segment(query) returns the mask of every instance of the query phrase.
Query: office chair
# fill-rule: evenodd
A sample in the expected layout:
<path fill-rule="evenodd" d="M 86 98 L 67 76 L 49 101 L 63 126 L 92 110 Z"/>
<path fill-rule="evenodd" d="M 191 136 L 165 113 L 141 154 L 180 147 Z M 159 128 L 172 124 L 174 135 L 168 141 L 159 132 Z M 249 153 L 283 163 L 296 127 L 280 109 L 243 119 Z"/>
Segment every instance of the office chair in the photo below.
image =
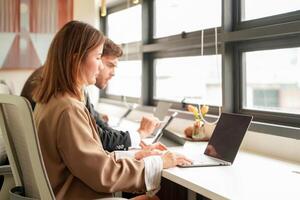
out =
<path fill-rule="evenodd" d="M 12 90 L 11 89 L 4 80 L 0 80 L 0 93 L 3 94 L 12 94 Z"/>
<path fill-rule="evenodd" d="M 0 125 L 4 140 L 7 154 L 10 164 L 16 186 L 20 186 L 10 191 L 14 191 L 18 190 L 21 194 L 15 194 L 11 192 L 10 196 L 16 199 L 24 199 L 24 197 L 29 197 L 25 199 L 55 199 L 50 183 L 47 176 L 40 149 L 32 114 L 31 106 L 29 102 L 22 97 L 10 95 L 0 94 Z"/>
<path fill-rule="evenodd" d="M 19 96 L 0 94 L 0 132 L 2 132 L 8 157 L 15 182 L 17 187 L 10 190 L 10 199 L 16 200 L 31 199 L 47 199 L 54 200 L 55 198 L 46 171 L 42 157 L 37 133 L 33 117 L 30 103 L 24 98 Z M 100 198 L 103 200 L 113 200 L 122 199 L 124 198 Z"/>
<path fill-rule="evenodd" d="M 3 139 L 2 134 L 0 134 L 0 199 L 8 199 L 9 197 L 9 190 L 15 186 L 11 169 L 9 164 L 8 163 L 6 153 L 4 146 L 4 142 Z M 1 130 L 0 132 L 1 133 Z"/>
<path fill-rule="evenodd" d="M 5 148 L 4 141 L 2 134 L 0 134 L 0 199 L 8 199 L 9 197 L 9 190 L 13 187 L 15 186 L 11 169 L 9 164 L 8 163 L 6 152 Z M 11 94 L 12 91 L 11 90 L 4 80 L 0 80 L 0 93 L 3 94 Z"/>

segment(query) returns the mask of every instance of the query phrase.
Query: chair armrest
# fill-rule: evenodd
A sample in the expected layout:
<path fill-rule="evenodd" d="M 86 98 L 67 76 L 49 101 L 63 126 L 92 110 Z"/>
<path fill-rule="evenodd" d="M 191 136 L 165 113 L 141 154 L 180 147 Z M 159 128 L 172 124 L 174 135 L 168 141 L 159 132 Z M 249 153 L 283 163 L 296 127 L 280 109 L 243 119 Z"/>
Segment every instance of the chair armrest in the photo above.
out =
<path fill-rule="evenodd" d="M 0 175 L 3 175 L 12 174 L 11 168 L 10 165 L 0 165 Z"/>

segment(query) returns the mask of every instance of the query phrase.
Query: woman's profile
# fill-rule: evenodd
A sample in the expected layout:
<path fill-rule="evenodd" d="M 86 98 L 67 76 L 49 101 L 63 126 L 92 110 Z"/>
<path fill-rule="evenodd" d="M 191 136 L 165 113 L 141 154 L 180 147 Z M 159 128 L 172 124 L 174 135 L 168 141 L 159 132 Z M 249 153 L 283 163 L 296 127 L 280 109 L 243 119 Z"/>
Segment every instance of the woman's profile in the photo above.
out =
<path fill-rule="evenodd" d="M 102 67 L 101 56 L 105 38 L 102 33 L 88 24 L 76 21 L 71 21 L 64 26 L 55 36 L 50 46 L 39 86 L 34 92 L 34 99 L 37 103 L 34 115 L 42 153 L 47 172 L 52 188 L 57 199 L 92 199 L 111 196 L 115 191 L 137 192 L 154 191 L 159 188 L 161 169 L 190 163 L 186 158 L 169 152 L 153 156 L 151 152 L 137 160 L 126 156 L 128 152 L 119 152 L 107 153 L 102 147 L 97 131 L 95 123 L 85 106 L 83 89 L 87 86 L 95 83 L 97 75 Z"/>

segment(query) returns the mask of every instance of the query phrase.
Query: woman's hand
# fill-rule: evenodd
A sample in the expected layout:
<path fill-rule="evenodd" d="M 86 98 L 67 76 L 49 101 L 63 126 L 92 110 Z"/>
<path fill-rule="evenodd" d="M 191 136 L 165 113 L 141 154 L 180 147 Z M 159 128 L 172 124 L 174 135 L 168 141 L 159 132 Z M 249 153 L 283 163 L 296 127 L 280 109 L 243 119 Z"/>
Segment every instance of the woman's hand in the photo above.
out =
<path fill-rule="evenodd" d="M 156 150 L 142 149 L 144 150 L 141 150 L 136 153 L 135 154 L 135 158 L 136 160 L 140 160 L 146 157 L 151 156 L 158 155 L 162 155 L 163 153 L 162 151 Z"/>
<path fill-rule="evenodd" d="M 154 149 L 158 150 L 163 151 L 167 150 L 167 147 L 164 145 L 158 142 L 153 144 L 148 145 L 146 144 L 142 141 L 141 140 L 140 145 L 143 150 L 156 150 Z"/>
<path fill-rule="evenodd" d="M 187 165 L 191 165 L 192 163 L 192 161 L 188 159 L 184 156 L 179 154 L 173 153 L 169 151 L 162 155 L 163 164 L 163 168 L 165 169 L 177 166 L 178 165 L 183 165 L 183 166 Z"/>
<path fill-rule="evenodd" d="M 163 163 L 163 168 L 165 169 L 177 166 L 178 165 L 183 165 L 183 166 L 192 164 L 192 161 L 185 157 L 185 156 L 167 151 L 153 150 L 145 149 L 140 151 L 139 151 L 135 154 L 135 158 L 136 160 L 140 160 L 144 158 L 149 156 L 160 155 L 162 159 Z"/>

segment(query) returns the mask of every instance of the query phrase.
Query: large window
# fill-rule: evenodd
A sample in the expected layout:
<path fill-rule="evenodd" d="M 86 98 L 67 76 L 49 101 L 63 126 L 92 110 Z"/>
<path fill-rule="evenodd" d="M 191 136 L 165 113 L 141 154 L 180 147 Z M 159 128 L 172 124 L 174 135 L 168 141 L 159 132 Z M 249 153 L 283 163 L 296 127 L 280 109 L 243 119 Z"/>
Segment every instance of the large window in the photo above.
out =
<path fill-rule="evenodd" d="M 185 32 L 190 32 L 198 30 L 210 28 L 217 27 L 221 26 L 221 17 L 222 13 L 221 9 L 222 1 L 220 0 L 211 0 L 207 1 L 195 0 L 155 0 L 155 17 L 154 38 L 164 37 L 171 35 L 179 34 L 184 31 Z"/>
<path fill-rule="evenodd" d="M 221 106 L 222 104 L 221 79 L 221 56 L 211 55 L 213 56 L 203 56 L 183 57 L 171 58 L 155 59 L 155 93 L 154 98 L 159 99 L 170 100 L 179 102 L 186 98 L 193 99 L 197 103 Z"/>
<path fill-rule="evenodd" d="M 240 10 L 244 11 L 242 14 L 242 21 L 250 20 L 281 14 L 294 11 L 300 10 L 300 1 L 298 0 L 291 0 L 285 1 L 287 0 L 242 0 L 242 9 Z"/>
<path fill-rule="evenodd" d="M 110 39 L 117 43 L 126 43 L 138 41 L 141 41 L 141 5 L 137 5 L 114 13 L 108 15 L 108 35 Z"/>
<path fill-rule="evenodd" d="M 134 97 L 129 99 L 135 102 L 139 99 L 143 104 L 153 106 L 160 100 L 171 101 L 174 109 L 182 109 L 180 102 L 184 99 L 189 99 L 184 102 L 207 104 L 211 106 L 211 114 L 217 114 L 216 107 L 221 106 L 223 112 L 233 112 L 252 115 L 254 123 L 250 126 L 250 130 L 263 132 L 300 139 L 299 131 L 295 127 L 300 128 L 300 29 L 300 0 L 236 0 L 231 1 L 221 0 L 212 0 L 208 1 L 194 0 L 145 0 L 139 5 L 134 5 L 125 1 L 110 8 L 108 17 L 103 27 L 107 29 L 108 37 L 118 43 L 123 43 L 125 55 L 117 70 L 117 74 L 110 83 L 107 92 L 107 96 L 118 100 L 120 96 Z M 205 51 L 201 57 L 201 49 Z M 203 35 L 201 30 L 205 30 Z"/>
<path fill-rule="evenodd" d="M 251 109 L 291 113 L 300 114 L 300 80 L 299 76 L 300 72 L 300 48 L 288 48 L 286 49 L 266 50 L 260 51 L 248 52 L 244 53 L 244 61 L 246 68 L 246 95 L 244 104 L 244 108 Z"/>
<path fill-rule="evenodd" d="M 119 96 L 123 96 L 137 98 L 141 98 L 142 76 L 142 61 L 140 60 L 141 56 L 141 44 L 140 42 L 142 38 L 142 25 L 141 4 L 130 7 L 129 0 L 125 6 L 126 8 L 122 10 L 116 11 L 108 15 L 107 20 L 107 29 L 108 37 L 114 41 L 115 43 L 122 44 L 124 54 L 116 69 L 116 74 L 110 82 L 106 91 L 107 95 Z"/>
<path fill-rule="evenodd" d="M 116 69 L 116 73 L 115 75 L 110 82 L 107 89 L 107 94 L 122 96 L 137 97 L 138 99 L 141 95 L 141 61 L 139 60 L 131 60 L 129 61 L 120 61 L 117 68 Z"/>

